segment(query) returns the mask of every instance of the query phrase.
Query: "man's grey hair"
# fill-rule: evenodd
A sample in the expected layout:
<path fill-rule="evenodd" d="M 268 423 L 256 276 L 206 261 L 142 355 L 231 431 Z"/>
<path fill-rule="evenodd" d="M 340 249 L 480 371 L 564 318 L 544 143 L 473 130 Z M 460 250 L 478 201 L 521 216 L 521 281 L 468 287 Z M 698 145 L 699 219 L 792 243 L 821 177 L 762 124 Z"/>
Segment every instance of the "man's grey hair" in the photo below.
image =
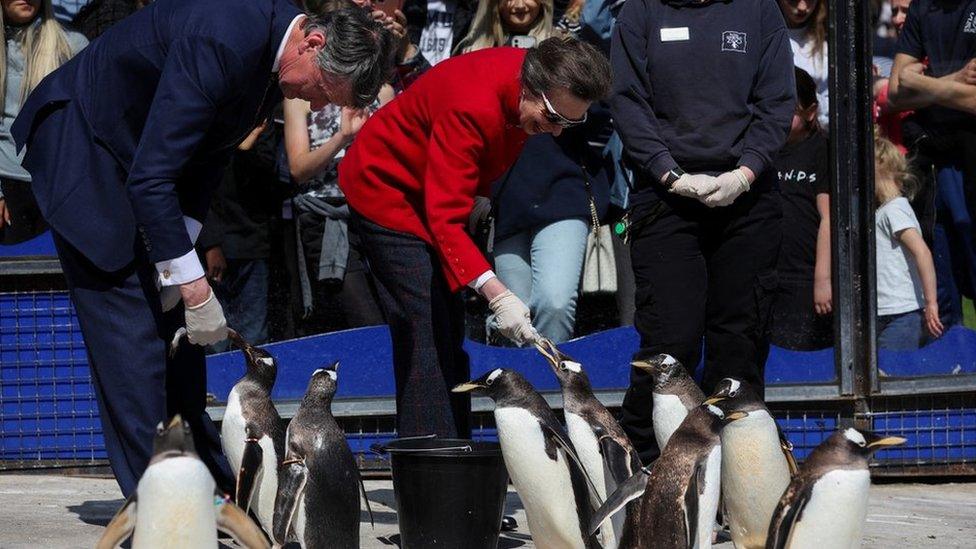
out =
<path fill-rule="evenodd" d="M 529 50 L 524 60 L 521 73 L 521 81 L 524 87 L 534 94 L 548 93 L 555 88 L 564 88 L 577 97 L 586 101 L 597 101 L 603 99 L 609 91 L 611 82 L 611 67 L 605 55 L 592 45 L 572 38 L 553 37 L 543 41 L 535 48 Z"/>
<path fill-rule="evenodd" d="M 310 17 L 305 29 L 306 35 L 316 29 L 325 35 L 325 43 L 317 57 L 318 66 L 329 76 L 349 81 L 351 86 L 353 106 L 360 108 L 366 107 L 374 101 L 381 87 L 389 78 L 392 72 L 397 43 L 392 33 L 371 18 L 366 10 L 353 5 L 334 11 L 322 17 Z"/>

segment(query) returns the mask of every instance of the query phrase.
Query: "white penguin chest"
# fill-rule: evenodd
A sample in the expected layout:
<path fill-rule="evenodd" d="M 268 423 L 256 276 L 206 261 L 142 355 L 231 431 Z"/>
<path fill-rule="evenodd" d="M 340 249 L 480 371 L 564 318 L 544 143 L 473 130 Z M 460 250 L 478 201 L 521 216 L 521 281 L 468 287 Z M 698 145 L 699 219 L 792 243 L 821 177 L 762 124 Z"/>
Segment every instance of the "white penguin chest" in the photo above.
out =
<path fill-rule="evenodd" d="M 134 549 L 149 549 L 177 547 L 191 549 L 211 549 L 217 545 L 214 497 L 215 483 L 205 465 L 198 459 L 191 457 L 176 457 L 163 460 L 149 467 L 140 481 L 137 490 L 136 523 L 132 539 Z"/>
<path fill-rule="evenodd" d="M 712 533 L 718 508 L 720 493 L 721 467 L 723 450 L 721 445 L 717 444 L 710 452 L 706 461 L 705 484 L 699 499 L 697 526 L 696 549 L 709 549 L 711 545 Z"/>
<path fill-rule="evenodd" d="M 652 393 L 653 407 L 652 421 L 656 440 L 659 448 L 663 450 L 671 436 L 684 420 L 688 413 L 688 411 L 677 395 L 656 393 Z"/>
<path fill-rule="evenodd" d="M 221 445 L 231 467 L 235 474 L 239 471 L 243 457 L 243 448 L 246 437 L 245 421 L 243 417 L 240 402 L 240 397 L 235 386 L 230 392 L 221 425 Z"/>
<path fill-rule="evenodd" d="M 605 501 L 608 494 L 612 494 L 616 487 L 610 472 L 606 470 L 604 459 L 600 451 L 599 442 L 588 422 L 583 417 L 566 411 L 565 416 L 569 436 L 586 472 L 594 484 L 597 492 L 601 499 Z M 604 549 L 614 549 L 617 545 L 617 537 L 622 530 L 625 513 L 619 512 L 614 516 L 614 520 L 605 522 L 600 532 L 600 538 Z"/>
<path fill-rule="evenodd" d="M 500 443 L 506 467 L 526 511 L 528 526 L 536 547 L 543 548 L 580 548 L 584 547 L 573 488 L 565 453 L 559 448 L 556 460 L 550 459 L 545 450 L 545 440 L 539 420 L 526 409 L 514 407 L 495 408 L 494 414 Z"/>
<path fill-rule="evenodd" d="M 787 461 L 783 453 L 774 419 L 764 410 L 749 412 L 748 416 L 725 426 L 722 433 L 722 487 L 724 508 L 728 511 L 731 535 L 737 547 L 764 547 L 770 521 L 780 498 L 790 482 L 790 474 Z"/>
<path fill-rule="evenodd" d="M 814 483 L 809 501 L 803 510 L 800 520 L 793 528 L 788 545 L 789 549 L 823 549 L 827 548 L 852 549 L 860 547 L 863 528 L 866 519 L 870 479 L 868 470 L 859 470 L 835 470 L 827 473 Z"/>

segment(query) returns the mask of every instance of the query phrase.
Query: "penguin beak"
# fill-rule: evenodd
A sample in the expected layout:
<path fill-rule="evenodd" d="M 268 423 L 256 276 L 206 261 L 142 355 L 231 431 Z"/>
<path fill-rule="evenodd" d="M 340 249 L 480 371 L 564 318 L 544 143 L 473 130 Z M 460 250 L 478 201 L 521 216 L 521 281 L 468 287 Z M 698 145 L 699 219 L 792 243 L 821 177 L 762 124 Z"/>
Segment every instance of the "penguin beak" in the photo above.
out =
<path fill-rule="evenodd" d="M 737 411 L 729 413 L 726 417 L 726 420 L 730 422 L 742 419 L 748 417 L 749 413 L 742 411 Z"/>
<path fill-rule="evenodd" d="M 477 383 L 471 382 L 465 382 L 467 383 L 462 383 L 454 387 L 452 390 L 453 393 L 465 393 L 483 389 L 487 388 L 485 386 Z"/>
<path fill-rule="evenodd" d="M 643 370 L 648 371 L 653 371 L 653 365 L 648 361 L 640 360 L 642 361 L 635 361 L 631 362 L 631 366 L 634 368 Z"/>
<path fill-rule="evenodd" d="M 175 414 L 169 423 L 167 427 L 167 429 L 172 429 L 176 427 L 177 426 L 182 424 L 182 418 L 180 414 Z"/>
<path fill-rule="evenodd" d="M 903 444 L 907 442 L 907 439 L 900 437 L 885 437 L 871 442 L 866 446 L 869 448 L 883 448 L 895 446 Z"/>
<path fill-rule="evenodd" d="M 553 368 L 557 368 L 559 364 L 560 353 L 554 344 L 550 340 L 543 338 L 535 343 L 536 348 L 550 364 Z"/>
<path fill-rule="evenodd" d="M 704 401 L 703 404 L 708 405 L 712 405 L 716 403 L 727 399 L 729 397 L 725 396 L 713 395 Z"/>

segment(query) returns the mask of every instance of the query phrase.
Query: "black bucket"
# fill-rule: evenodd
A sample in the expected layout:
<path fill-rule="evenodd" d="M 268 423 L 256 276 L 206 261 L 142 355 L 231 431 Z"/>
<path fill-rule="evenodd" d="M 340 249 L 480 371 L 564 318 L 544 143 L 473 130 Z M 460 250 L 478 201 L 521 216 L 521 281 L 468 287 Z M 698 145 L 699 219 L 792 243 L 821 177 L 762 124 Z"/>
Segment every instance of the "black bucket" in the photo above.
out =
<path fill-rule="evenodd" d="M 458 439 L 424 437 L 397 439 L 377 449 L 390 454 L 402 549 L 415 549 L 437 547 L 452 548 L 493 549 L 497 546 L 507 490 L 508 478 L 500 447 L 497 443 Z"/>

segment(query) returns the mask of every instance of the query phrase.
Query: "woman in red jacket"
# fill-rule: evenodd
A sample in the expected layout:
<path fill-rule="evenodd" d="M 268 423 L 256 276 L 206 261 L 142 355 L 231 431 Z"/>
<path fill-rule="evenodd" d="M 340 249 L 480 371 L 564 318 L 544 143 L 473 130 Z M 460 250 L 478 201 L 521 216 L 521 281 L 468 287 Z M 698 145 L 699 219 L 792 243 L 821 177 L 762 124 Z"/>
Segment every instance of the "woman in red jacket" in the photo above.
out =
<path fill-rule="evenodd" d="M 465 229 L 476 196 L 489 196 L 491 185 L 514 163 L 528 135 L 546 132 L 558 135 L 563 128 L 583 122 L 590 103 L 603 97 L 609 89 L 610 69 L 606 58 L 590 45 L 574 41 L 550 38 L 533 50 L 495 48 L 471 53 L 439 63 L 403 93 L 369 119 L 339 167 L 340 182 L 362 236 L 369 266 L 376 280 L 393 339 L 399 437 L 432 434 L 446 437 L 469 436 L 470 397 L 450 394 L 451 387 L 470 378 L 468 358 L 463 349 L 464 312 L 459 290 L 468 285 L 485 297 L 497 317 L 500 331 L 519 345 L 538 340 L 526 306 L 499 281 Z"/>

